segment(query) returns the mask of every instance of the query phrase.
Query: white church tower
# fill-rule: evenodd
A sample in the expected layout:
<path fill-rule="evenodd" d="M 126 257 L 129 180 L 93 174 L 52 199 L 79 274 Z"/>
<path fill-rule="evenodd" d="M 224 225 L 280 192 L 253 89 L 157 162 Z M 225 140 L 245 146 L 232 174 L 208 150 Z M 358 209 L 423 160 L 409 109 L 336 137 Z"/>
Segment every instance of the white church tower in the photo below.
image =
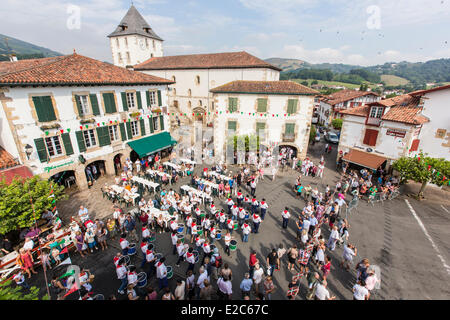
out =
<path fill-rule="evenodd" d="M 135 7 L 132 5 L 114 32 L 108 35 L 110 42 L 113 60 L 114 65 L 122 67 L 132 66 L 145 61 L 153 57 L 163 57 L 163 41 L 152 29 Z"/>

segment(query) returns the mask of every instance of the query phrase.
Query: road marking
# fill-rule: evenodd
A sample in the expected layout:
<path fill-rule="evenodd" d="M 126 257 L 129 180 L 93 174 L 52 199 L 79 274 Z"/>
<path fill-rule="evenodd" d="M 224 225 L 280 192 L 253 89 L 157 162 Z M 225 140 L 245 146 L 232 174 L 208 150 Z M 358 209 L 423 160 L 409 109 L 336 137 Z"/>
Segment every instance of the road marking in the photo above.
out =
<path fill-rule="evenodd" d="M 438 248 L 428 233 L 425 227 L 413 208 L 407 199 L 405 199 L 405 201 L 411 212 L 417 221 L 419 225 L 437 253 L 437 255 L 441 261 L 448 274 L 450 275 L 450 267 L 446 262 L 444 258 L 441 254 Z"/>
<path fill-rule="evenodd" d="M 443 205 L 440 206 L 448 213 L 450 213 Z"/>

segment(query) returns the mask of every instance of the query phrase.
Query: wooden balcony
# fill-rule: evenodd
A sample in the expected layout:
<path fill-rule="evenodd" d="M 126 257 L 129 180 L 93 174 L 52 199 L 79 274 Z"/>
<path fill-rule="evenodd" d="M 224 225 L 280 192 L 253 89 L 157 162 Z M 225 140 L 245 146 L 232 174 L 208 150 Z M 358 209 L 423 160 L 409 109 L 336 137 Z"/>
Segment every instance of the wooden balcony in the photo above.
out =
<path fill-rule="evenodd" d="M 366 123 L 367 125 L 380 126 L 381 120 L 381 118 L 377 118 L 369 117 L 368 118 Z"/>
<path fill-rule="evenodd" d="M 295 140 L 295 134 L 283 134 L 282 137 L 282 141 L 285 142 L 294 142 Z"/>

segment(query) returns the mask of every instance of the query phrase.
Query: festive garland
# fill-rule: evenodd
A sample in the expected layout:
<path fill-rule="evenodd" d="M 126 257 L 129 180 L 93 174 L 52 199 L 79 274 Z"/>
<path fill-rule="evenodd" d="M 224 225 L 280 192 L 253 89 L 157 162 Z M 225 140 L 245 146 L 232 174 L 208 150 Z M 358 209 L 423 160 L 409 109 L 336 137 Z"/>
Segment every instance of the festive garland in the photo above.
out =
<path fill-rule="evenodd" d="M 427 167 L 428 171 L 433 170 L 433 175 L 436 171 L 436 177 L 440 177 L 438 176 L 442 174 L 440 172 L 435 170 L 434 167 L 432 170 L 432 166 L 427 164 L 425 161 L 424 163 Z M 444 174 L 443 177 L 442 181 L 444 181 L 448 180 L 447 184 L 450 185 L 450 181 Z M 417 155 L 415 155 L 415 160 L 416 158 L 419 164 L 421 161 L 421 157 Z"/>

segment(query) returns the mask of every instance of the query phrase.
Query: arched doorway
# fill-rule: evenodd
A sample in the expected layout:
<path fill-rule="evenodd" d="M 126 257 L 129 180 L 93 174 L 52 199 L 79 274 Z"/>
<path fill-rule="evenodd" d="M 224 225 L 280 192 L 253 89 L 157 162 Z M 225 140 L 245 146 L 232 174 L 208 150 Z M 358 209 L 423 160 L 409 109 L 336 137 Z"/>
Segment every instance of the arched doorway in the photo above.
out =
<path fill-rule="evenodd" d="M 290 149 L 291 151 L 292 149 L 292 158 L 295 157 L 297 157 L 298 152 L 298 148 L 296 146 L 285 144 L 278 146 L 278 153 L 280 153 L 284 148 L 288 153 Z"/>
<path fill-rule="evenodd" d="M 122 168 L 122 163 L 121 159 L 122 155 L 120 152 L 119 154 L 115 155 L 113 159 L 115 174 L 116 176 L 119 175 L 120 172 Z"/>
<path fill-rule="evenodd" d="M 86 178 L 88 182 L 90 186 L 94 181 L 99 179 L 102 176 L 106 174 L 106 170 L 105 161 L 103 160 L 98 160 L 86 165 L 85 170 Z"/>
<path fill-rule="evenodd" d="M 197 107 L 193 110 L 194 116 L 194 121 L 199 122 L 203 124 L 204 122 L 204 116 L 205 110 L 201 107 Z"/>
<path fill-rule="evenodd" d="M 51 180 L 55 182 L 60 185 L 67 187 L 71 187 L 71 186 L 76 184 L 76 182 L 75 171 L 71 170 L 66 170 L 68 171 L 62 171 L 55 174 L 50 177 L 49 180 Z"/>

